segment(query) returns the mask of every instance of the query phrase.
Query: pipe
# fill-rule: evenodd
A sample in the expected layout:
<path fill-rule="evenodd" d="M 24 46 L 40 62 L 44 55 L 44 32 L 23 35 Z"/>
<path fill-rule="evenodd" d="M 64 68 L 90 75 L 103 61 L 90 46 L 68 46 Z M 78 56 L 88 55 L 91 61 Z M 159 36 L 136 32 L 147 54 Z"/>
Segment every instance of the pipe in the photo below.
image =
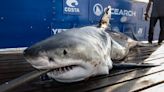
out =
<path fill-rule="evenodd" d="M 35 78 L 40 76 L 52 70 L 35 70 L 31 72 L 19 77 L 15 79 L 5 83 L 1 85 L 0 86 L 0 92 L 7 92 L 19 86 L 32 80 L 35 79 Z"/>

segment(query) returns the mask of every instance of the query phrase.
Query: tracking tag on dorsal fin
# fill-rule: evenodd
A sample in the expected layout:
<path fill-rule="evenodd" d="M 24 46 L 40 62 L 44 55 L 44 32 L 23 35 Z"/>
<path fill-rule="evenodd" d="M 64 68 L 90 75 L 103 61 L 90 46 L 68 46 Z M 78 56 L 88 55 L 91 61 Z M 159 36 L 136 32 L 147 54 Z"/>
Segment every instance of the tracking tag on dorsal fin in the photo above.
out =
<path fill-rule="evenodd" d="M 100 20 L 98 28 L 99 27 L 104 29 L 108 28 L 109 22 L 111 18 L 111 6 L 108 6 L 104 11 L 104 15 L 103 15 L 101 20 Z"/>

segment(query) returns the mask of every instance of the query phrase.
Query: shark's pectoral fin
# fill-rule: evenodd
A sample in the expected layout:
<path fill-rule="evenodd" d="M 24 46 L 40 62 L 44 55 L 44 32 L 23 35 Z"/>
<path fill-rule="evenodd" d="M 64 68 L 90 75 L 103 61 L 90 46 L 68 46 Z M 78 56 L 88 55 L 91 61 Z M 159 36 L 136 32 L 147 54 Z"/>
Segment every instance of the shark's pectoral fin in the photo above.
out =
<path fill-rule="evenodd" d="M 118 43 L 116 41 L 112 40 L 111 49 L 111 59 L 114 60 L 121 60 L 126 57 L 129 51 L 129 49 L 124 47 Z"/>

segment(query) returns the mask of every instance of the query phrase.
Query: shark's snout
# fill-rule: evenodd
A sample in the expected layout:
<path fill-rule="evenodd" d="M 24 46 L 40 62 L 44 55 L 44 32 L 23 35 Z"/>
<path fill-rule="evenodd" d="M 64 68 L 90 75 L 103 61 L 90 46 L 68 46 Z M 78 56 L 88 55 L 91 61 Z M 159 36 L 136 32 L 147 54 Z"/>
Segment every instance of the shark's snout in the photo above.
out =
<path fill-rule="evenodd" d="M 37 49 L 32 47 L 28 47 L 30 48 L 25 49 L 23 53 L 24 56 L 27 57 L 34 57 L 38 56 L 39 51 L 37 51 Z"/>
<path fill-rule="evenodd" d="M 49 67 L 49 61 L 52 61 L 54 59 L 50 57 L 42 52 L 45 52 L 43 51 L 42 51 L 38 48 L 40 47 L 35 47 L 35 45 L 33 46 L 28 48 L 24 50 L 23 54 L 25 59 L 26 59 L 27 63 L 28 62 L 34 67 L 38 69 L 47 69 L 45 68 Z M 43 53 L 44 55 L 41 54 Z"/>

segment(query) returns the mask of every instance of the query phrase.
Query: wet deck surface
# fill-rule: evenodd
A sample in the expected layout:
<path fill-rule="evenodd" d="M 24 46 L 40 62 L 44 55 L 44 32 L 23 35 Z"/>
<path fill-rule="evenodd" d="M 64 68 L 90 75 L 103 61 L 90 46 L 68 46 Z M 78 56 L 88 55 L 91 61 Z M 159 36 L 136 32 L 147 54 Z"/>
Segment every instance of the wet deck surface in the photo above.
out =
<path fill-rule="evenodd" d="M 109 75 L 106 75 L 93 77 L 83 81 L 74 83 L 61 83 L 57 82 L 54 80 L 45 80 L 43 81 L 39 78 L 38 78 L 19 87 L 11 91 L 12 92 L 139 92 L 137 91 L 144 92 L 162 92 L 164 89 L 164 45 L 161 46 L 140 47 L 139 47 L 132 49 L 127 58 L 126 57 L 124 61 L 118 61 L 120 62 L 124 62 L 139 63 L 146 62 L 158 64 L 162 64 L 159 66 L 151 68 L 140 69 L 120 70 L 111 70 Z M 1 54 L 0 55 L 0 84 L 4 83 L 34 70 L 30 64 L 25 61 L 21 53 L 17 54 L 9 53 Z"/>

